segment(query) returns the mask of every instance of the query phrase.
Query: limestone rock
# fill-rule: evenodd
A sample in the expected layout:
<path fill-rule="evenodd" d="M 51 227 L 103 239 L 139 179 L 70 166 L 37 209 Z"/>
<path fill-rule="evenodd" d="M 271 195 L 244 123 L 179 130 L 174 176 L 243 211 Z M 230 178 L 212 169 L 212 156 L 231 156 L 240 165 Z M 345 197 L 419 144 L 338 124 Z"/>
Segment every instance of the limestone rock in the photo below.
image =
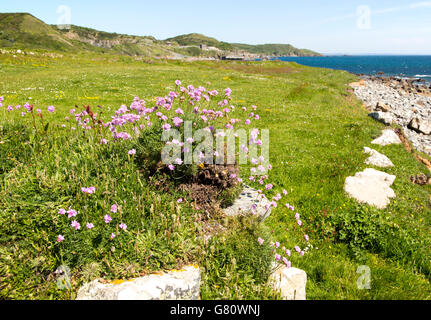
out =
<path fill-rule="evenodd" d="M 389 112 L 390 108 L 389 106 L 380 101 L 378 103 L 377 101 L 376 108 L 374 108 L 378 111 L 387 112 Z"/>
<path fill-rule="evenodd" d="M 386 156 L 380 153 L 373 149 L 366 147 L 364 147 L 364 153 L 368 154 L 371 156 L 369 158 L 365 160 L 365 164 L 372 165 L 380 167 L 393 167 L 394 165 L 390 159 Z"/>
<path fill-rule="evenodd" d="M 306 300 L 306 293 L 307 275 L 305 271 L 295 268 L 288 268 L 285 266 L 279 266 L 273 273 L 270 277 L 270 281 L 272 286 L 275 290 L 280 292 L 284 300 Z"/>
<path fill-rule="evenodd" d="M 386 125 L 393 125 L 391 124 L 395 121 L 394 120 L 391 114 L 386 112 L 382 112 L 378 111 L 380 112 L 373 112 L 368 115 L 373 118 L 375 118 L 374 119 L 383 123 Z"/>
<path fill-rule="evenodd" d="M 167 273 L 156 274 L 116 284 L 110 283 L 106 284 L 102 283 L 98 280 L 88 283 L 81 287 L 77 296 L 77 300 L 198 300 L 200 292 L 200 283 L 201 277 L 199 268 L 194 266 L 189 266 L 184 269 L 179 271 L 175 270 Z"/>
<path fill-rule="evenodd" d="M 236 216 L 240 214 L 250 214 L 257 215 L 262 219 L 260 220 L 265 220 L 271 213 L 272 206 L 270 201 L 262 194 L 261 194 L 256 190 L 250 187 L 246 186 L 239 197 L 234 203 L 231 207 L 224 209 L 225 214 L 228 216 Z"/>
<path fill-rule="evenodd" d="M 419 118 L 413 118 L 408 125 L 408 128 L 422 134 L 429 135 L 431 134 L 431 121 L 424 121 L 423 119 Z"/>
<path fill-rule="evenodd" d="M 353 177 L 346 178 L 344 189 L 347 194 L 361 203 L 365 203 L 376 207 L 380 209 L 385 209 L 390 202 L 390 199 L 396 197 L 395 192 L 390 187 L 397 177 L 374 169 L 368 168 L 362 172 L 358 173 Z"/>
<path fill-rule="evenodd" d="M 383 146 L 389 145 L 392 144 L 400 144 L 402 143 L 400 139 L 396 133 L 392 130 L 388 129 L 389 130 L 384 130 L 383 129 L 382 136 L 372 141 L 372 144 L 377 144 Z"/>

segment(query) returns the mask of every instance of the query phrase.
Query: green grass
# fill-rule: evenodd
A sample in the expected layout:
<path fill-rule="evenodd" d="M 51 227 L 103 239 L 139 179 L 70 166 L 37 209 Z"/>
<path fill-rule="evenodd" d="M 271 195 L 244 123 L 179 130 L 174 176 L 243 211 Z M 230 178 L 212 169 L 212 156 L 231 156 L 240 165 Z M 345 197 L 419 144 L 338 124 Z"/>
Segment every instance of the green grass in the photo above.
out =
<path fill-rule="evenodd" d="M 237 106 L 257 105 L 261 121 L 255 124 L 270 131 L 270 160 L 274 168 L 270 173 L 270 180 L 275 186 L 274 192 L 266 192 L 271 197 L 285 188 L 288 192 L 262 227 L 251 220 L 218 221 L 228 227 L 227 234 L 216 236 L 206 246 L 200 239 L 202 225 L 196 221 L 196 214 L 187 204 L 178 208 L 175 202 L 182 194 L 161 193 L 137 172 L 136 164 L 126 156 L 133 142 L 115 146 L 95 147 L 92 135 L 71 135 L 57 127 L 48 127 L 46 136 L 33 136 L 31 124 L 26 127 L 8 124 L 2 112 L 0 153 L 2 162 L 0 198 L 0 297 L 12 299 L 72 299 L 80 284 L 102 275 L 110 279 L 125 278 L 191 263 L 198 263 L 204 270 L 202 293 L 203 299 L 277 299 L 264 283 L 268 269 L 268 246 L 257 246 L 257 236 L 291 247 L 297 244 L 304 246 L 303 233 L 307 233 L 313 246 L 304 257 L 293 256 L 293 266 L 304 269 L 308 275 L 307 295 L 309 299 L 430 299 L 431 224 L 430 188 L 413 185 L 409 179 L 412 174 L 427 173 L 427 169 L 401 146 L 376 147 L 369 143 L 385 128 L 368 117 L 366 112 L 348 90 L 348 84 L 356 78 L 345 72 L 303 67 L 293 63 L 173 62 L 143 63 L 123 56 L 80 55 L 59 58 L 0 55 L 0 94 L 5 97 L 4 105 L 23 104 L 28 101 L 42 109 L 53 104 L 58 110 L 44 120 L 61 124 L 71 108 L 77 105 L 103 106 L 106 117 L 124 103 L 129 104 L 136 95 L 148 101 L 173 89 L 175 80 L 219 89 L 230 87 L 233 91 L 233 104 Z M 396 167 L 382 170 L 397 176 L 393 188 L 397 197 L 386 210 L 377 210 L 348 198 L 342 190 L 345 178 L 365 169 L 363 146 L 372 147 L 388 156 Z M 55 244 L 56 235 L 66 227 L 56 213 L 58 208 L 72 205 L 96 221 L 116 202 L 121 206 L 130 231 L 114 244 L 85 236 L 74 240 L 74 247 Z M 62 262 L 72 266 L 72 292 L 58 290 L 53 272 Z M 358 266 L 367 265 L 371 271 L 371 290 L 357 289 Z M 78 197 L 80 186 L 98 186 L 97 197 Z M 305 229 L 295 227 L 294 212 L 300 213 Z M 286 211 L 285 202 L 295 206 L 296 212 Z M 247 168 L 242 168 L 243 178 L 247 178 Z"/>

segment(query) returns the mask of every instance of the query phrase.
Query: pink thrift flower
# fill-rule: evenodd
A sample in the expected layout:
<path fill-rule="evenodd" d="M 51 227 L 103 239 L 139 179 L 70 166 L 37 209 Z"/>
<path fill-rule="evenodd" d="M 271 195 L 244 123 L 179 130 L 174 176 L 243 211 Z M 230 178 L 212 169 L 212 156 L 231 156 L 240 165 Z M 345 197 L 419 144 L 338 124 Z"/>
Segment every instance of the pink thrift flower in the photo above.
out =
<path fill-rule="evenodd" d="M 304 235 L 304 239 L 308 242 L 309 242 L 309 236 L 308 235 Z"/>
<path fill-rule="evenodd" d="M 265 240 L 259 237 L 258 239 L 258 243 L 261 245 L 263 245 L 264 241 Z"/>
<path fill-rule="evenodd" d="M 295 246 L 294 250 L 295 248 L 295 252 L 296 250 L 298 253 L 301 252 L 301 248 L 300 250 L 299 246 Z"/>
<path fill-rule="evenodd" d="M 71 227 L 72 227 L 76 230 L 80 230 L 81 226 L 79 222 L 75 221 L 72 221 L 71 223 Z"/>
<path fill-rule="evenodd" d="M 49 106 L 48 109 L 49 112 L 52 113 L 55 111 L 55 107 L 53 106 Z"/>
<path fill-rule="evenodd" d="M 276 254 L 275 257 L 276 260 L 279 261 L 281 260 L 281 256 L 278 254 Z"/>
<path fill-rule="evenodd" d="M 286 255 L 290 257 L 291 256 L 291 252 L 288 248 L 286 251 Z"/>
<path fill-rule="evenodd" d="M 176 86 L 180 86 L 181 85 L 181 81 L 180 80 L 176 80 L 175 82 Z"/>
<path fill-rule="evenodd" d="M 177 200 L 177 202 L 178 204 L 183 202 L 183 199 L 181 198 Z"/>
<path fill-rule="evenodd" d="M 275 248 L 279 248 L 280 247 L 280 243 L 278 242 L 275 243 Z"/>
<path fill-rule="evenodd" d="M 130 155 L 136 155 L 136 150 L 135 149 L 131 149 L 128 153 Z"/>
<path fill-rule="evenodd" d="M 287 268 L 291 268 L 291 262 L 289 261 L 285 258 L 283 258 L 283 262 L 284 262 Z"/>
<path fill-rule="evenodd" d="M 127 231 L 127 225 L 123 223 L 122 222 L 119 226 L 119 228 L 125 231 L 126 229 Z"/>
<path fill-rule="evenodd" d="M 78 215 L 77 211 L 73 210 L 74 209 L 70 209 L 66 212 L 68 213 L 68 217 L 69 219 L 73 217 L 76 217 Z"/>
<path fill-rule="evenodd" d="M 115 205 L 112 205 L 110 210 L 111 210 L 112 213 L 117 213 L 118 209 L 118 205 L 117 204 L 113 204 Z"/>
<path fill-rule="evenodd" d="M 269 184 L 265 186 L 266 190 L 272 190 L 273 189 L 273 185 L 271 184 Z"/>
<path fill-rule="evenodd" d="M 58 243 L 60 243 L 64 241 L 65 239 L 66 238 L 62 235 L 58 235 L 57 240 Z"/>
<path fill-rule="evenodd" d="M 86 225 L 87 229 L 89 229 L 90 230 L 94 228 L 94 224 L 90 223 L 87 223 Z"/>
<path fill-rule="evenodd" d="M 114 233 L 112 233 L 110 237 L 112 241 L 116 236 Z"/>
<path fill-rule="evenodd" d="M 82 189 L 81 187 L 81 191 L 84 193 L 90 194 L 94 194 L 96 190 L 96 188 L 95 187 L 91 187 L 87 188 L 83 187 Z"/>
<path fill-rule="evenodd" d="M 298 220 L 297 223 L 299 226 L 302 226 L 303 224 L 301 220 Z"/>
<path fill-rule="evenodd" d="M 104 218 L 105 223 L 108 224 L 112 221 L 112 217 L 108 215 L 105 215 Z"/>
<path fill-rule="evenodd" d="M 168 166 L 168 167 L 170 171 L 174 171 L 175 170 L 175 166 L 171 164 L 171 165 Z"/>
<path fill-rule="evenodd" d="M 58 212 L 58 214 L 63 215 L 67 214 L 66 213 L 66 210 L 64 209 L 60 209 Z"/>

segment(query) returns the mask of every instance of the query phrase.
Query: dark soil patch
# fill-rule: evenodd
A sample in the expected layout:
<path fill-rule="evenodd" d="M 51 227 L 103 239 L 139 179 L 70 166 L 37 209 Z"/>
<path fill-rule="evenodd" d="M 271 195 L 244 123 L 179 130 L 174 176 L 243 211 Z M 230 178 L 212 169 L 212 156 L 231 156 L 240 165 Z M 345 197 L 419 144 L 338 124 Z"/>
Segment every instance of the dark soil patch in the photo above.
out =
<path fill-rule="evenodd" d="M 222 216 L 221 210 L 226 207 L 232 204 L 242 190 L 242 186 L 238 182 L 236 177 L 239 177 L 239 167 L 232 165 L 206 165 L 199 168 L 196 174 L 191 177 L 187 177 L 173 182 L 166 171 L 164 175 L 150 178 L 151 183 L 155 185 L 157 189 L 163 192 L 171 192 L 173 187 L 178 191 L 186 193 L 193 204 L 195 210 L 201 212 L 201 220 L 208 220 Z"/>

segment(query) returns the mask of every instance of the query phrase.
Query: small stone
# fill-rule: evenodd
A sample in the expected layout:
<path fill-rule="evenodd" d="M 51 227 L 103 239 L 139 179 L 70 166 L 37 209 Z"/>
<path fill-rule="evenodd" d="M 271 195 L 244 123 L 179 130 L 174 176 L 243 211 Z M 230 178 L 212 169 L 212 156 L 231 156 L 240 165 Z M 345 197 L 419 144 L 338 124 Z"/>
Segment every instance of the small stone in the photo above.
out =
<path fill-rule="evenodd" d="M 382 102 L 377 102 L 377 104 L 375 110 L 384 112 L 388 112 L 390 111 L 390 107 Z"/>
<path fill-rule="evenodd" d="M 271 213 L 272 206 L 270 201 L 262 194 L 261 194 L 256 190 L 246 185 L 244 191 L 240 196 L 234 203 L 231 207 L 224 209 L 224 213 L 228 216 L 236 216 L 242 214 L 250 214 L 259 216 L 262 221 L 267 219 Z"/>
<path fill-rule="evenodd" d="M 394 144 L 400 144 L 402 143 L 400 139 L 396 133 L 392 130 L 388 129 L 389 130 L 383 130 L 382 135 L 382 136 L 372 141 L 371 143 L 383 146 Z"/>
<path fill-rule="evenodd" d="M 389 126 L 390 124 L 391 126 L 394 121 L 393 118 L 390 113 L 384 112 L 373 112 L 369 114 L 369 116 L 378 121 L 383 123 L 384 124 Z"/>
<path fill-rule="evenodd" d="M 386 156 L 380 153 L 373 149 L 366 147 L 364 147 L 364 153 L 372 155 L 367 159 L 365 160 L 365 164 L 372 165 L 380 167 L 393 167 L 394 165 L 390 159 Z"/>
<path fill-rule="evenodd" d="M 374 169 L 368 168 L 362 172 L 358 173 L 353 177 L 346 178 L 344 189 L 347 194 L 361 203 L 365 203 L 376 207 L 380 209 L 385 209 L 390 202 L 390 199 L 396 197 L 395 192 L 390 187 L 397 177 Z"/>
<path fill-rule="evenodd" d="M 419 118 L 413 118 L 408 125 L 408 128 L 422 134 L 429 135 L 431 134 L 431 121 L 424 121 L 423 119 Z"/>
<path fill-rule="evenodd" d="M 270 277 L 270 282 L 275 291 L 279 291 L 281 295 L 284 300 L 306 300 L 306 293 L 307 275 L 305 271 L 295 268 L 289 268 L 285 266 L 280 265 L 273 273 Z"/>

